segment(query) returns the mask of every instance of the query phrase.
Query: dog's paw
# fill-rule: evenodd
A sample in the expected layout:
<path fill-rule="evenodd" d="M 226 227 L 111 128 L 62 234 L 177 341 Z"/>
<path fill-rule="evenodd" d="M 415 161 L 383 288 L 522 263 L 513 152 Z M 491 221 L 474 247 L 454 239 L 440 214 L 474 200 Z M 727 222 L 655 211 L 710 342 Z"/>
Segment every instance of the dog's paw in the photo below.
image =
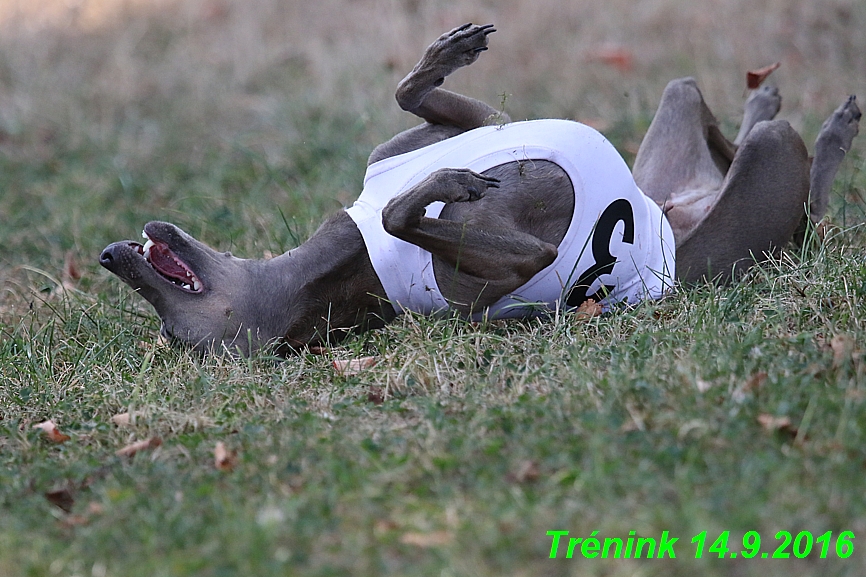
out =
<path fill-rule="evenodd" d="M 862 114 L 856 102 L 856 96 L 852 95 L 839 106 L 823 124 L 816 143 L 816 148 L 825 147 L 838 147 L 846 153 L 850 148 L 853 140 L 859 132 L 859 121 Z"/>
<path fill-rule="evenodd" d="M 496 31 L 493 24 L 479 25 L 467 23 L 448 32 L 439 37 L 428 49 L 427 57 L 445 66 L 452 71 L 460 67 L 469 65 L 477 60 L 481 52 L 487 50 L 488 36 Z"/>
<path fill-rule="evenodd" d="M 435 181 L 443 196 L 443 202 L 461 202 L 476 201 L 484 197 L 488 188 L 499 188 L 499 180 L 493 177 L 483 175 L 468 169 L 457 169 L 445 168 L 435 172 L 429 177 Z"/>
<path fill-rule="evenodd" d="M 764 85 L 759 88 L 751 92 L 744 106 L 746 115 L 754 123 L 766 120 L 772 120 L 780 110 L 782 101 L 781 96 L 777 87 L 770 85 Z"/>

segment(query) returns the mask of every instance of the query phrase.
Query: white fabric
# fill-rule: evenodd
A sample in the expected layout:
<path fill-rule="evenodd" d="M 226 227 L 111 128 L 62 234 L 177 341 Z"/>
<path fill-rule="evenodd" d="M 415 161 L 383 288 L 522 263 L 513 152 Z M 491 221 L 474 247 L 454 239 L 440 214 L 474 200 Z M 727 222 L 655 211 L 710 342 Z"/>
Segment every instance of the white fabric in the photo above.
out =
<path fill-rule="evenodd" d="M 390 301 L 398 313 L 407 310 L 428 314 L 448 309 L 448 303 L 441 293 L 434 277 L 431 253 L 388 234 L 382 226 L 381 211 L 390 199 L 409 189 L 435 170 L 442 168 L 468 168 L 480 173 L 493 167 L 513 161 L 548 160 L 560 166 L 570 178 L 574 189 L 575 203 L 571 224 L 558 248 L 558 255 L 554 262 L 512 293 L 475 316 L 497 318 L 534 315 L 540 312 L 565 308 L 570 287 L 597 262 L 593 252 L 593 237 L 600 217 L 606 209 L 627 207 L 619 199 L 627 201 L 633 216 L 633 240 L 627 243 L 625 217 L 615 221 L 610 238 L 596 241 L 598 250 L 607 249 L 615 260 L 613 269 L 592 282 L 587 294 L 592 295 L 604 285 L 614 287 L 601 302 L 606 308 L 618 301 L 635 302 L 644 298 L 658 298 L 674 283 L 674 237 L 669 223 L 656 204 L 638 189 L 626 164 L 610 143 L 594 129 L 575 122 L 563 120 L 536 120 L 475 129 L 421 149 L 379 161 L 368 167 L 361 196 L 347 211 L 360 229 L 374 268 Z M 426 216 L 437 219 L 444 205 L 438 201 L 427 207 Z M 624 212 L 609 210 L 610 215 Z M 490 194 L 504 194 L 500 189 Z"/>

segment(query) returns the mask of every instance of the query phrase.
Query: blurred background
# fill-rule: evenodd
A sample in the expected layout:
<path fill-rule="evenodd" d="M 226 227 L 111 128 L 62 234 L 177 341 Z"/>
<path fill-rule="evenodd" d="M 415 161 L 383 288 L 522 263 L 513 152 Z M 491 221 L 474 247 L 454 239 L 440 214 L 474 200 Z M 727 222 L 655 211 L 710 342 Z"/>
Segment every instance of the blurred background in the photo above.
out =
<path fill-rule="evenodd" d="M 101 247 L 111 241 L 136 237 L 146 219 L 172 220 L 209 243 L 253 257 L 287 250 L 305 238 L 325 214 L 351 202 L 360 189 L 366 156 L 376 144 L 418 121 L 395 106 L 393 89 L 434 38 L 462 22 L 495 23 L 498 31 L 479 62 L 448 80 L 447 86 L 503 107 L 516 119 L 550 116 L 578 119 L 602 129 L 631 161 L 666 83 L 677 76 L 694 75 L 728 135 L 735 134 L 745 93 L 745 71 L 780 61 L 783 65 L 769 79 L 783 91 L 782 116 L 803 133 L 810 148 L 822 120 L 850 93 L 866 94 L 866 1 L 854 0 L 613 0 L 603 3 L 587 0 L 439 0 L 37 0 L 0 0 L 0 264 L 2 281 L 26 264 L 58 275 L 72 253 L 85 289 L 109 279 L 94 263 Z M 863 136 L 840 177 L 848 183 L 863 166 Z"/>

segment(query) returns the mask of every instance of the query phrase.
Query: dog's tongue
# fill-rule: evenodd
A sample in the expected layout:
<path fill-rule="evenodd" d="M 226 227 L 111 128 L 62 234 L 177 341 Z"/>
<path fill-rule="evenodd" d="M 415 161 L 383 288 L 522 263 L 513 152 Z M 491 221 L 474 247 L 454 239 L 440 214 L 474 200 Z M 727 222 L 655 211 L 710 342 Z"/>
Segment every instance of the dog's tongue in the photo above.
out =
<path fill-rule="evenodd" d="M 151 265 L 164 275 L 183 281 L 187 280 L 187 268 L 181 264 L 166 245 L 159 243 L 155 243 L 150 249 L 149 258 Z"/>

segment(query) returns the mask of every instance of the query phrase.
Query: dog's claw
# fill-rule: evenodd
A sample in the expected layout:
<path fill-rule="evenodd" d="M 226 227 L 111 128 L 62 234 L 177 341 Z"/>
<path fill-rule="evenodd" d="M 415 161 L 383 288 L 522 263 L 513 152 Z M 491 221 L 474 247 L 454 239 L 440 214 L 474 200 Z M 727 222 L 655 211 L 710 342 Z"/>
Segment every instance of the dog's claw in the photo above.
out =
<path fill-rule="evenodd" d="M 848 105 L 854 107 L 852 112 L 854 120 L 858 121 L 862 118 L 862 113 L 856 103 L 856 95 L 853 94 L 849 96 L 847 103 Z"/>

